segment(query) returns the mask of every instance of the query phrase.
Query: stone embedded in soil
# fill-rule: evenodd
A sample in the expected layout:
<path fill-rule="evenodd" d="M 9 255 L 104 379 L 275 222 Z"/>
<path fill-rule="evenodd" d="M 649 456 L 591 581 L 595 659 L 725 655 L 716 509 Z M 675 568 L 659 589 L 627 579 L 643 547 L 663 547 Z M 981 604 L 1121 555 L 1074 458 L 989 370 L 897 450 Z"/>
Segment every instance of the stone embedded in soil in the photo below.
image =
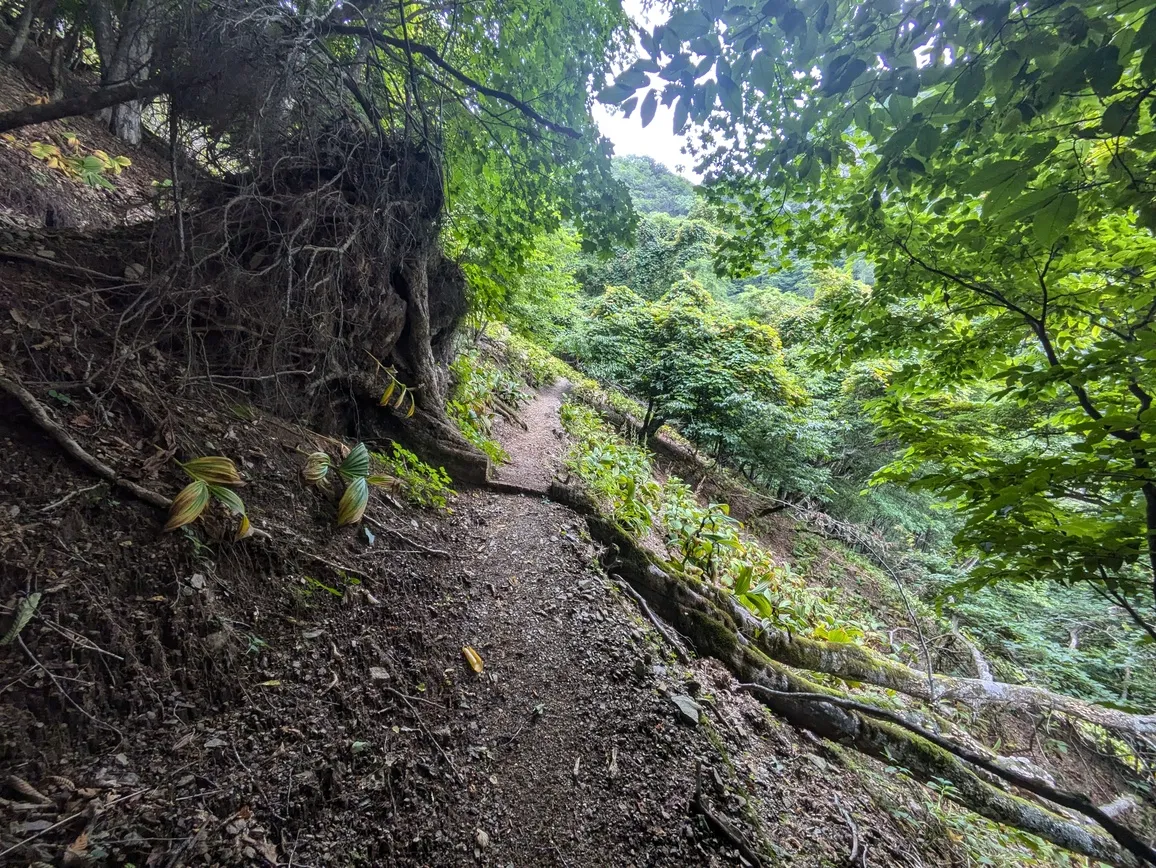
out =
<path fill-rule="evenodd" d="M 691 697 L 683 694 L 679 694 L 671 697 L 671 701 L 677 709 L 679 720 L 691 726 L 695 726 L 699 723 L 701 708 Z"/>
<path fill-rule="evenodd" d="M 369 673 L 371 680 L 379 682 L 389 680 L 391 676 L 387 669 L 380 667 L 369 667 Z"/>

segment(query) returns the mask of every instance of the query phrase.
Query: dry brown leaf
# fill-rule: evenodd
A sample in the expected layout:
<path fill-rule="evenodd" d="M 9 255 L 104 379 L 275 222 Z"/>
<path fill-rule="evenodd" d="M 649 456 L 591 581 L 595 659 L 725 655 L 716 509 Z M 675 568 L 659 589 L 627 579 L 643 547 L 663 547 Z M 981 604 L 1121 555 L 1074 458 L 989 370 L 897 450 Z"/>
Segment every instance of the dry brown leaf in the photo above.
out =
<path fill-rule="evenodd" d="M 482 673 L 484 666 L 482 659 L 476 650 L 469 646 L 463 646 L 462 651 L 463 655 L 471 669 L 478 674 Z"/>

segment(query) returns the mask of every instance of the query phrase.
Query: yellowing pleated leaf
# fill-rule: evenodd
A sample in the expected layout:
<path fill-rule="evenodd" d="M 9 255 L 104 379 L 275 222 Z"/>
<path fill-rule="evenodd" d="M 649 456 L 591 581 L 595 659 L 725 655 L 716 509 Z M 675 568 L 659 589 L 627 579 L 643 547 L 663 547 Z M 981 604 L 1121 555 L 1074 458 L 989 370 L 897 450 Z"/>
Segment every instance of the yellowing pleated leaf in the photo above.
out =
<path fill-rule="evenodd" d="M 484 666 L 482 659 L 476 650 L 469 646 L 463 646 L 462 651 L 463 655 L 469 666 L 475 673 L 482 673 Z"/>
<path fill-rule="evenodd" d="M 308 454 L 302 473 L 304 479 L 311 484 L 318 484 L 325 478 L 331 466 L 330 456 L 324 452 L 316 451 Z"/>
<path fill-rule="evenodd" d="M 370 467 L 370 458 L 368 450 L 364 443 L 358 443 L 351 451 L 338 468 L 339 472 L 345 479 L 350 480 L 360 477 L 365 477 L 369 475 Z"/>
<path fill-rule="evenodd" d="M 253 530 L 250 521 L 246 515 L 242 515 L 241 518 L 238 530 L 234 539 L 238 541 L 247 538 L 253 534 Z"/>
<path fill-rule="evenodd" d="M 350 480 L 339 502 L 337 519 L 338 525 L 342 526 L 355 523 L 361 520 L 368 504 L 369 487 L 365 476 L 359 476 Z"/>
<path fill-rule="evenodd" d="M 391 380 L 390 384 L 389 384 L 379 402 L 379 406 L 387 406 L 389 403 L 398 383 L 398 380 Z"/>
<path fill-rule="evenodd" d="M 401 392 L 398 396 L 397 400 L 394 404 L 394 409 L 400 409 L 408 392 L 407 387 L 403 385 Z"/>
<path fill-rule="evenodd" d="M 221 456 L 210 456 L 193 459 L 181 465 L 184 470 L 194 479 L 208 483 L 222 485 L 240 485 L 244 484 L 232 460 Z"/>
<path fill-rule="evenodd" d="M 181 491 L 174 500 L 170 509 L 170 516 L 164 527 L 165 532 L 171 531 L 190 523 L 198 518 L 208 505 L 210 498 L 210 489 L 208 484 L 201 480 L 194 480 Z"/>
<path fill-rule="evenodd" d="M 414 414 L 416 408 L 416 404 L 411 395 L 410 407 L 406 415 L 407 418 L 411 418 Z"/>

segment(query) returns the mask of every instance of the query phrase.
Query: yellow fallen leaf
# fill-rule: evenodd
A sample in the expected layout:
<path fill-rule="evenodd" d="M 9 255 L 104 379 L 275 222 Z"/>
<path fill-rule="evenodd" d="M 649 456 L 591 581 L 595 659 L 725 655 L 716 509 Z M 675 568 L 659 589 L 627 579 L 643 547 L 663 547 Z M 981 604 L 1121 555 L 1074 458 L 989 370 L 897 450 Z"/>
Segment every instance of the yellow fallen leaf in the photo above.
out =
<path fill-rule="evenodd" d="M 276 687 L 281 686 L 282 682 L 277 679 L 273 679 L 267 681 L 261 682 L 259 686 Z"/>
<path fill-rule="evenodd" d="M 462 647 L 462 653 L 471 669 L 476 673 L 480 674 L 483 670 L 483 663 L 482 659 L 476 650 L 469 646 Z"/>

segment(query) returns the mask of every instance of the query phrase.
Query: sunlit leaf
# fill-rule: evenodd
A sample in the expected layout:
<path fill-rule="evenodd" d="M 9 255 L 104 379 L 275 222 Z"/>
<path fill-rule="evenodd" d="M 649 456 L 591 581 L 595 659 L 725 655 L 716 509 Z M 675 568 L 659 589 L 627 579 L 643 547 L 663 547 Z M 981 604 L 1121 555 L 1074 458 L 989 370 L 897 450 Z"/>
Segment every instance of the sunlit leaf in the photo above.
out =
<path fill-rule="evenodd" d="M 379 406 L 388 406 L 398 383 L 397 379 L 391 379 L 379 402 Z"/>
<path fill-rule="evenodd" d="M 332 461 L 329 455 L 320 451 L 315 451 L 308 455 L 302 471 L 303 478 L 310 484 L 318 484 L 326 477 L 331 466 Z"/>
<path fill-rule="evenodd" d="M 476 650 L 469 646 L 464 646 L 462 649 L 463 656 L 471 669 L 476 673 L 481 674 L 484 667 L 482 659 Z"/>
<path fill-rule="evenodd" d="M 210 484 L 209 489 L 212 496 L 228 509 L 231 514 L 242 516 L 246 515 L 246 508 L 241 498 L 233 491 L 227 487 Z"/>
<path fill-rule="evenodd" d="M 358 442 L 352 449 L 338 468 L 340 475 L 347 480 L 352 480 L 358 477 L 366 477 L 370 470 L 370 456 L 367 448 L 364 443 Z"/>
<path fill-rule="evenodd" d="M 240 476 L 233 461 L 227 457 L 215 456 L 207 456 L 193 459 L 180 465 L 187 474 L 194 479 L 208 483 L 228 485 L 244 485 L 243 481 Z"/>

